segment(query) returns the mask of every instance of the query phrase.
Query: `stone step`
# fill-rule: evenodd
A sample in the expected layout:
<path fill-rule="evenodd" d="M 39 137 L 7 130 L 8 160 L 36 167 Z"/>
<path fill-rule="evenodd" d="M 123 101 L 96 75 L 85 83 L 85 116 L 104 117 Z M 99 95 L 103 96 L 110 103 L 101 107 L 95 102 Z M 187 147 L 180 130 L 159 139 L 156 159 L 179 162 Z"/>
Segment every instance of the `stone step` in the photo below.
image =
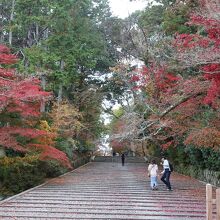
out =
<path fill-rule="evenodd" d="M 81 201 L 89 200 L 98 201 L 112 201 L 112 200 L 116 202 L 118 201 L 122 201 L 122 200 L 126 202 L 127 200 L 131 202 L 137 202 L 148 201 L 154 199 L 156 199 L 162 201 L 167 201 L 168 199 L 171 200 L 172 204 L 174 202 L 187 202 L 193 203 L 201 201 L 200 200 L 200 199 L 186 197 L 182 197 L 176 198 L 176 195 L 172 196 L 168 195 L 165 199 L 164 196 L 160 196 L 156 195 L 136 197 L 132 196 L 123 196 L 123 195 L 115 197 L 115 195 L 100 195 L 90 196 L 86 195 L 64 196 L 66 197 L 62 196 L 52 195 L 51 196 L 47 195 L 43 196 L 33 196 L 27 195 L 16 200 L 32 200 L 30 201 L 39 200 L 52 200 L 59 199 L 63 201 L 65 200 L 72 201 L 76 201 L 74 200 Z"/>
<path fill-rule="evenodd" d="M 84 217 L 99 218 L 112 219 L 117 218 L 128 219 L 132 219 L 129 217 L 135 216 L 139 218 L 140 219 L 144 219 L 148 217 L 158 217 L 158 212 L 156 211 L 146 211 L 143 213 L 132 210 L 132 212 L 128 212 L 128 210 L 126 210 L 126 215 L 124 211 L 120 213 L 118 209 L 116 214 L 114 210 L 107 210 L 107 212 L 102 211 L 104 210 L 86 211 L 84 210 L 83 212 L 74 210 L 70 210 L 69 212 L 61 211 L 60 212 L 54 211 L 54 212 L 50 210 L 48 212 L 32 210 L 28 211 L 23 210 L 19 211 L 18 209 L 18 211 L 14 209 L 13 211 L 9 211 L 5 210 L 4 211 L 3 215 L 0 217 L 8 216 L 6 217 L 11 217 L 11 212 L 17 216 L 20 217 L 35 217 L 54 218 L 58 218 L 62 219 L 64 217 L 68 218 L 72 218 L 74 219 L 77 215 L 78 219 L 81 215 L 82 219 L 84 219 Z M 161 218 L 166 217 L 176 217 L 177 220 L 181 217 L 190 218 L 195 217 L 199 218 L 203 218 L 204 215 L 199 213 L 184 213 L 169 211 L 171 212 L 168 211 L 164 212 L 160 212 L 160 216 Z"/>
<path fill-rule="evenodd" d="M 157 201 L 146 201 L 146 202 L 142 200 L 133 200 L 115 199 L 95 199 L 89 198 L 91 199 L 86 198 L 66 199 L 54 198 L 48 199 L 42 199 L 41 200 L 35 199 L 20 199 L 15 201 L 25 203 L 29 202 L 34 203 L 42 203 L 42 202 L 46 204 L 53 202 L 54 200 L 58 200 L 62 203 L 70 204 L 72 202 L 81 202 L 90 201 L 91 204 L 96 204 L 97 202 L 101 202 L 104 204 L 108 203 L 108 204 L 112 203 L 116 203 L 119 205 L 122 203 L 128 204 L 132 204 L 136 206 L 144 204 L 146 205 L 150 203 L 154 203 L 156 204 L 159 202 Z M 185 200 L 181 202 L 181 200 L 176 200 L 176 199 L 170 204 L 177 206 L 181 206 L 181 204 L 186 204 L 190 203 L 191 205 L 195 204 L 196 205 L 201 205 L 203 204 L 199 204 L 198 201 L 189 200 Z M 165 203 L 168 201 L 166 200 L 161 200 L 160 203 Z"/>
<path fill-rule="evenodd" d="M 66 204 L 58 203 L 60 204 L 48 203 L 46 207 L 46 208 L 50 209 L 64 209 L 62 210 L 69 209 L 96 209 L 96 208 L 106 210 L 131 210 L 132 204 L 123 204 L 123 206 L 118 204 L 113 205 L 109 206 L 109 204 L 97 203 L 91 204 L 90 202 L 84 203 L 82 203 L 78 202 L 80 203 L 70 204 Z M 38 208 L 41 209 L 45 208 L 45 204 L 43 203 L 16 203 L 14 202 L 3 206 L 4 211 L 8 209 L 6 208 L 11 208 L 13 209 L 16 205 L 16 208 L 22 208 L 26 209 L 30 208 L 35 209 L 35 207 L 37 211 Z M 189 204 L 184 204 L 180 206 L 175 208 L 176 211 L 180 211 L 199 212 L 204 213 L 204 210 L 201 209 L 202 205 L 197 204 L 193 205 Z M 146 210 L 155 210 L 160 211 L 161 207 L 160 206 L 156 206 L 156 208 L 154 203 L 148 203 L 148 204 L 136 206 L 134 210 L 141 210 L 145 211 Z M 171 210 L 173 206 L 173 204 L 167 204 L 162 206 L 168 210 Z"/>
<path fill-rule="evenodd" d="M 49 205 L 47 204 L 57 205 L 61 204 L 61 205 L 65 204 L 66 205 L 74 205 L 78 204 L 83 205 L 94 205 L 101 206 L 99 205 L 112 206 L 112 203 L 121 207 L 123 202 L 123 206 L 144 207 L 153 206 L 157 205 L 160 207 L 167 207 L 169 206 L 177 208 L 182 207 L 187 207 L 189 206 L 189 202 L 177 203 L 172 203 L 166 204 L 168 203 L 163 203 L 157 204 L 160 202 L 156 201 L 144 201 L 140 202 L 124 201 L 123 200 L 119 201 L 112 202 L 112 200 L 103 202 L 103 201 L 96 200 L 98 201 L 79 200 L 72 201 L 72 200 L 67 201 L 63 200 L 31 200 L 16 200 L 16 202 L 12 204 L 16 204 L 20 203 L 25 204 L 33 204 L 38 205 L 42 204 Z M 193 207 L 200 207 L 204 209 L 204 205 L 203 203 L 199 203 L 195 202 L 197 203 L 190 203 L 190 206 Z"/>
<path fill-rule="evenodd" d="M 26 208 L 20 207 L 16 207 L 16 211 L 13 207 L 0 207 L 0 211 L 9 212 L 20 212 L 25 213 L 25 212 L 29 213 L 36 212 L 45 213 L 43 212 L 56 213 L 64 213 L 62 212 L 69 213 L 84 213 L 89 214 L 87 213 L 98 214 L 115 214 L 115 210 L 117 210 L 117 214 L 123 214 L 126 212 L 127 215 L 135 214 L 138 215 L 151 215 L 155 214 L 155 211 L 159 211 L 161 209 L 152 207 L 150 208 L 144 209 L 140 209 L 132 210 L 127 208 L 127 209 L 122 207 L 117 209 L 111 209 L 110 207 L 105 209 L 102 206 L 102 209 L 90 208 L 90 209 L 86 207 L 82 208 L 59 208 L 39 207 L 41 208 L 33 207 L 24 207 Z M 166 212 L 171 212 L 176 215 L 182 215 L 187 214 L 193 216 L 195 215 L 198 216 L 204 215 L 205 211 L 199 210 L 200 209 L 194 210 L 182 209 L 177 210 L 176 208 L 175 213 L 172 208 L 167 208 Z"/>
<path fill-rule="evenodd" d="M 119 156 L 113 156 L 115 157 L 109 156 L 96 156 L 93 161 L 94 162 L 104 162 L 121 163 L 121 157 Z M 138 156 L 134 157 L 130 156 L 129 157 L 125 157 L 125 163 L 145 163 L 145 161 L 143 157 L 136 157 Z"/>
<path fill-rule="evenodd" d="M 98 162 L 93 162 L 65 175 L 50 181 L 46 184 L 23 193 L 19 195 L 0 203 L 0 220 L 41 220 L 48 220 L 46 219 L 56 220 L 67 219 L 72 220 L 77 219 L 84 220 L 88 219 L 105 220 L 136 220 L 140 219 L 151 220 L 187 220 L 191 219 L 200 220 L 205 220 L 205 185 L 193 179 L 176 174 L 172 174 L 171 179 L 173 185 L 174 191 L 170 192 L 165 190 L 163 185 L 159 180 L 159 191 L 154 191 L 150 190 L 149 184 L 149 178 L 146 177 L 147 167 L 145 163 L 126 163 L 123 168 L 120 163 Z"/>
<path fill-rule="evenodd" d="M 10 216 L 12 215 L 5 213 L 5 214 L 1 216 L 1 219 L 7 220 L 8 219 L 14 220 L 21 219 L 25 220 L 36 219 L 59 219 L 57 220 L 66 219 L 93 219 L 103 219 L 107 220 L 114 219 L 122 219 L 126 220 L 129 219 L 136 220 L 134 219 L 139 219 L 154 220 L 152 219 L 161 220 L 182 220 L 197 219 L 195 220 L 201 219 L 205 219 L 199 216 L 194 216 L 188 215 L 190 216 L 183 215 L 185 216 L 177 215 L 165 215 L 165 216 L 158 214 L 160 215 L 142 215 L 140 216 L 132 214 L 133 215 L 120 215 L 98 214 L 94 214 L 88 213 L 90 214 L 75 213 L 67 215 L 68 214 L 58 214 L 54 213 L 53 215 L 40 214 L 38 213 L 31 215 L 26 215 L 26 213 L 24 213 L 16 214 L 16 218 Z M 215 220 L 214 217 L 213 220 Z"/>
<path fill-rule="evenodd" d="M 20 198 L 25 199 L 32 199 L 55 198 L 96 198 L 98 199 L 103 198 L 107 198 L 109 199 L 114 198 L 116 197 L 120 199 L 124 199 L 129 198 L 130 200 L 133 199 L 138 199 L 147 200 L 152 198 L 156 199 L 156 198 L 161 200 L 166 199 L 164 200 L 171 199 L 175 199 L 176 201 L 184 199 L 184 201 L 188 200 L 193 201 L 200 201 L 202 200 L 197 198 L 193 199 L 190 195 L 182 195 L 178 197 L 180 198 L 176 198 L 176 194 L 173 195 L 167 194 L 165 199 L 164 196 L 166 194 L 151 194 L 153 195 L 139 194 L 140 195 L 133 194 L 117 193 L 111 194 L 113 193 L 105 193 L 105 195 L 104 195 L 101 193 L 90 193 L 86 192 L 78 193 L 71 193 L 71 192 L 66 194 L 61 192 L 56 194 L 49 192 L 51 193 L 45 194 L 40 194 L 42 193 L 34 194 L 25 195 Z"/>

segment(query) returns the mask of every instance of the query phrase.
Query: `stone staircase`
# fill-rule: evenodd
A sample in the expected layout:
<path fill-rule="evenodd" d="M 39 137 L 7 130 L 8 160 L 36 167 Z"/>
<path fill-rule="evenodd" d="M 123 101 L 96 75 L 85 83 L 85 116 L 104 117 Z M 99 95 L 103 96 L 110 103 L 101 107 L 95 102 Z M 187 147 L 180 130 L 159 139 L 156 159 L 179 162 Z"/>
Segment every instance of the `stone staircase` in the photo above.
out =
<path fill-rule="evenodd" d="M 114 162 L 121 163 L 121 157 L 119 156 L 113 156 L 115 157 L 109 156 L 96 156 L 93 161 L 94 162 Z M 143 157 L 137 157 L 139 156 L 132 157 L 134 156 L 127 156 L 129 157 L 125 157 L 125 163 L 145 163 L 145 161 Z"/>
<path fill-rule="evenodd" d="M 172 174 L 171 180 L 173 185 L 174 191 L 168 192 L 159 180 L 159 191 L 154 191 L 150 190 L 149 183 L 149 179 L 146 175 L 147 167 L 145 163 L 126 163 L 122 167 L 120 163 L 98 162 L 93 162 L 85 165 L 67 174 L 52 180 L 40 186 L 27 191 L 6 200 L 0 203 L 0 220 L 71 220 L 75 219 L 86 220 L 131 220 L 190 220 L 205 220 L 205 185 L 194 179 L 176 174 Z"/>

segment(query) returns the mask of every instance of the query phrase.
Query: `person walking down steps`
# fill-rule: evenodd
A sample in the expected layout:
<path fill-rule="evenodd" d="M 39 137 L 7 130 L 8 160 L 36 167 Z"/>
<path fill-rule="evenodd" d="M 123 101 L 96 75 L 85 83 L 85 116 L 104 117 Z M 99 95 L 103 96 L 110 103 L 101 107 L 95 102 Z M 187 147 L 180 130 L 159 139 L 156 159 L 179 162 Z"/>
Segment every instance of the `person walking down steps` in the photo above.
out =
<path fill-rule="evenodd" d="M 150 180 L 150 185 L 152 190 L 157 190 L 158 188 L 157 189 L 158 184 L 157 180 L 158 172 L 158 165 L 157 165 L 155 160 L 152 160 L 148 167 L 148 177 L 149 175 L 151 182 Z"/>
<path fill-rule="evenodd" d="M 121 156 L 122 166 L 124 166 L 125 158 L 125 154 L 123 152 Z"/>
<path fill-rule="evenodd" d="M 163 170 L 161 174 L 162 174 L 161 181 L 166 185 L 167 189 L 167 190 L 172 191 L 172 190 L 170 182 L 170 177 L 171 171 L 170 167 L 169 162 L 166 157 L 163 157 L 161 161 L 161 163 L 163 166 Z"/>

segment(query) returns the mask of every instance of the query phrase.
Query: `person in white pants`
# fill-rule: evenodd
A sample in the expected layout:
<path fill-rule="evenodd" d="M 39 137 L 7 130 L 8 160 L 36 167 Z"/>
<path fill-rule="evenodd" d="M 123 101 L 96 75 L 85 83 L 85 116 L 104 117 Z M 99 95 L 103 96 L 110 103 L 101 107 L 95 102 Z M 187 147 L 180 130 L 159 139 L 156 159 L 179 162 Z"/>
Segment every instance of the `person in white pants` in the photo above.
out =
<path fill-rule="evenodd" d="M 148 174 L 151 180 L 150 185 L 152 190 L 157 190 L 158 182 L 157 183 L 158 169 L 158 165 L 157 165 L 155 160 L 152 160 L 148 167 L 148 170 L 149 174 Z"/>

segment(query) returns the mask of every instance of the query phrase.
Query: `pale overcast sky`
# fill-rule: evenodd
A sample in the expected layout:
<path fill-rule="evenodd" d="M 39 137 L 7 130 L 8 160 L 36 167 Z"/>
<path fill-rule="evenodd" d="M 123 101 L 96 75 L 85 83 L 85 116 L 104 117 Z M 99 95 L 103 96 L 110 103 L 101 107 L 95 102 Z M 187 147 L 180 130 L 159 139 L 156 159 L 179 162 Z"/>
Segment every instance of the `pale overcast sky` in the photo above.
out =
<path fill-rule="evenodd" d="M 133 12 L 137 10 L 140 10 L 145 8 L 147 4 L 147 1 L 145 0 L 139 0 L 130 2 L 129 0 L 109 0 L 110 5 L 112 12 L 114 16 L 117 16 L 121 18 L 125 18 L 126 17 Z"/>

